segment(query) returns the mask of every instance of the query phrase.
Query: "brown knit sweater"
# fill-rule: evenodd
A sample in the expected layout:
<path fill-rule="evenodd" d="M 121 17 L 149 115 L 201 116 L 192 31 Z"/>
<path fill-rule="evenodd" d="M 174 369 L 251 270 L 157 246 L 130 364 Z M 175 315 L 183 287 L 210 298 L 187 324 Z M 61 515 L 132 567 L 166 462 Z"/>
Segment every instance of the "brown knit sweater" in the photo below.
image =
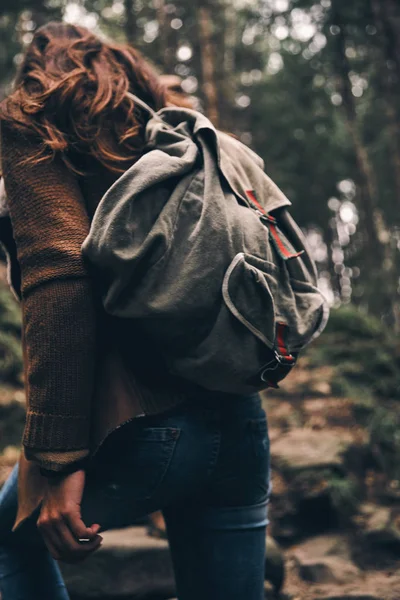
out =
<path fill-rule="evenodd" d="M 5 184 L 21 276 L 25 374 L 27 393 L 27 417 L 23 442 L 27 457 L 38 462 L 47 469 L 60 470 L 90 453 L 90 428 L 93 408 L 92 401 L 95 378 L 97 352 L 106 319 L 101 314 L 87 267 L 81 258 L 81 246 L 89 230 L 91 218 L 100 199 L 116 177 L 99 165 L 92 165 L 91 174 L 80 178 L 69 170 L 59 158 L 47 162 L 26 163 L 27 157 L 36 155 L 40 148 L 38 143 L 18 132 L 9 123 L 1 122 L 1 168 Z M 140 404 L 144 412 L 160 412 L 182 400 L 182 393 L 143 393 Z"/>

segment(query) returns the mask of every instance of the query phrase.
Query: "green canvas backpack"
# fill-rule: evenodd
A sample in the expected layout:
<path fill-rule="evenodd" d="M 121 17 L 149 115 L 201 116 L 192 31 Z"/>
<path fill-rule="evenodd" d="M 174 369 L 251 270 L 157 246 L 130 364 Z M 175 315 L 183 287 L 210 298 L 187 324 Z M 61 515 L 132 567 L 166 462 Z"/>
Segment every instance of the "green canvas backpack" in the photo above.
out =
<path fill-rule="evenodd" d="M 165 108 L 156 113 L 136 96 L 132 96 L 136 103 L 151 114 L 145 130 L 145 149 L 141 158 L 117 180 L 100 201 L 92 222 L 90 232 L 82 247 L 84 257 L 90 264 L 101 287 L 104 308 L 109 314 L 138 323 L 140 329 L 160 350 L 171 373 L 207 389 L 231 393 L 246 394 L 277 386 L 295 364 L 299 352 L 323 331 L 328 317 L 327 302 L 317 287 L 316 269 L 301 231 L 287 211 L 290 202 L 265 173 L 262 159 L 235 138 L 216 130 L 204 115 L 194 110 L 172 107 Z"/>

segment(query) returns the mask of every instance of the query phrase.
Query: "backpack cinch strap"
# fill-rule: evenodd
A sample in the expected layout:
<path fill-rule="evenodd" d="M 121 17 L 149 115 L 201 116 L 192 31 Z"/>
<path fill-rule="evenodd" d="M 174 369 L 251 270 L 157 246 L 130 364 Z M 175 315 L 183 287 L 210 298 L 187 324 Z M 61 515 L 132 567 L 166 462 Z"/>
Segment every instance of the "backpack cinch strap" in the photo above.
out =
<path fill-rule="evenodd" d="M 267 213 L 257 199 L 256 194 L 254 190 L 247 190 L 246 194 L 252 206 L 262 214 L 262 221 L 267 224 L 271 238 L 278 253 L 285 260 L 295 258 L 301 255 L 305 251 L 296 252 L 290 247 L 278 228 L 276 219 Z"/>
<path fill-rule="evenodd" d="M 296 360 L 289 351 L 287 347 L 285 342 L 285 338 L 286 332 L 288 328 L 286 324 L 279 322 L 276 325 L 276 343 L 275 343 L 277 351 L 278 356 L 277 357 L 280 362 L 288 363 L 292 363 L 296 362 Z"/>
<path fill-rule="evenodd" d="M 277 371 L 283 368 L 289 368 L 296 363 L 296 357 L 290 353 L 285 340 L 288 327 L 285 323 L 277 321 L 275 335 L 275 358 L 270 364 L 265 367 L 261 377 L 270 387 L 278 387 L 274 381 Z M 258 200 L 254 190 L 247 190 L 246 193 L 252 207 L 256 209 L 261 215 L 261 220 L 266 224 L 269 231 L 270 237 L 278 254 L 285 260 L 295 258 L 301 255 L 305 251 L 295 252 L 285 239 L 277 226 L 277 220 L 272 216 L 267 213 Z"/>
<path fill-rule="evenodd" d="M 164 126 L 170 129 L 175 129 L 172 125 L 168 123 L 160 116 L 158 112 L 154 111 L 149 105 L 140 98 L 131 92 L 127 92 L 124 94 L 136 103 L 139 106 L 148 112 L 152 118 L 164 124 Z"/>

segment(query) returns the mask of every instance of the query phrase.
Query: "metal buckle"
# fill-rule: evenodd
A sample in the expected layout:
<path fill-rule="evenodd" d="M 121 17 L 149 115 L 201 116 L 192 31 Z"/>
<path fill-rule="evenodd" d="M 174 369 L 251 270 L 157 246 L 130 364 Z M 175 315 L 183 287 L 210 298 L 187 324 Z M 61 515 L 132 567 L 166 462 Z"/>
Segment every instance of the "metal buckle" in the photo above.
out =
<path fill-rule="evenodd" d="M 283 378 L 284 374 L 284 370 L 293 366 L 296 362 L 296 357 L 292 356 L 284 356 L 280 355 L 276 350 L 274 353 L 274 359 L 267 363 L 262 371 L 260 375 L 261 380 L 265 382 L 269 387 L 277 388 L 279 387 L 276 382 L 272 381 L 276 378 L 278 382 Z M 277 371 L 277 377 L 271 377 L 274 371 Z"/>
<path fill-rule="evenodd" d="M 260 219 L 263 221 L 265 221 L 268 223 L 276 224 L 277 222 L 275 218 L 267 213 L 261 213 Z"/>
<path fill-rule="evenodd" d="M 291 355 L 287 356 L 280 355 L 276 350 L 275 352 L 275 358 L 280 365 L 292 365 L 296 363 L 296 358 Z"/>

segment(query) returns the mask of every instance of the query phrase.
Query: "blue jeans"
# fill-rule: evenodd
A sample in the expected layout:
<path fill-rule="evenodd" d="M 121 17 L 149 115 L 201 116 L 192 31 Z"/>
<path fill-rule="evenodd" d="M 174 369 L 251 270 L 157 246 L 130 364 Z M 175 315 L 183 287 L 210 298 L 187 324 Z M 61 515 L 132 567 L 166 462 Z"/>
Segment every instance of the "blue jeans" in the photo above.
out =
<path fill-rule="evenodd" d="M 87 469 L 87 481 L 82 504 L 83 519 L 87 524 L 100 523 L 103 529 L 117 528 L 129 525 L 141 516 L 161 509 L 166 520 L 179 600 L 244 600 L 261 600 L 264 596 L 264 564 L 269 478 L 269 444 L 266 418 L 258 395 L 243 398 L 207 394 L 207 399 L 193 400 L 162 414 L 137 418 L 112 433 Z M 17 502 L 16 482 L 17 472 L 16 468 L 0 493 L 0 589 L 4 600 L 67 600 L 68 596 L 56 562 L 50 556 L 36 527 L 37 514 L 32 515 L 15 533 L 11 533 Z"/>

